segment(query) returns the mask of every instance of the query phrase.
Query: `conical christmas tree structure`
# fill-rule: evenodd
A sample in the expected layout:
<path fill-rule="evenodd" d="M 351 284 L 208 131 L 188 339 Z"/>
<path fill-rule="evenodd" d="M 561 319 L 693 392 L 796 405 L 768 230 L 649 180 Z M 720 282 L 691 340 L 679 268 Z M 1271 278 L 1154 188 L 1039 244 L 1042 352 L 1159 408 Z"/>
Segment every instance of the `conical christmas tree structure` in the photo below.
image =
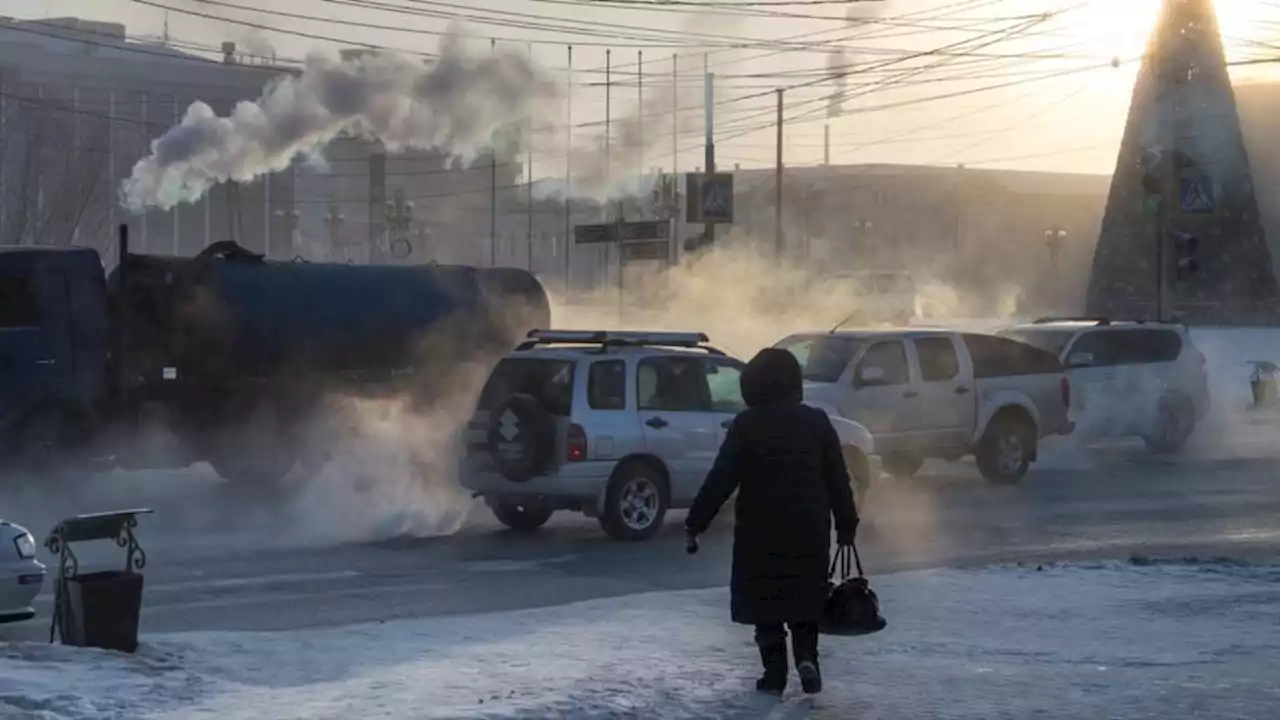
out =
<path fill-rule="evenodd" d="M 1237 324 L 1274 322 L 1277 285 L 1256 198 L 1212 0 L 1166 0 L 1138 76 L 1092 268 L 1087 301 L 1087 313 L 1117 318 L 1156 318 L 1158 275 L 1166 288 L 1161 302 L 1165 320 L 1177 314 L 1195 323 Z M 1195 247 L 1194 258 L 1188 262 L 1186 248 Z"/>

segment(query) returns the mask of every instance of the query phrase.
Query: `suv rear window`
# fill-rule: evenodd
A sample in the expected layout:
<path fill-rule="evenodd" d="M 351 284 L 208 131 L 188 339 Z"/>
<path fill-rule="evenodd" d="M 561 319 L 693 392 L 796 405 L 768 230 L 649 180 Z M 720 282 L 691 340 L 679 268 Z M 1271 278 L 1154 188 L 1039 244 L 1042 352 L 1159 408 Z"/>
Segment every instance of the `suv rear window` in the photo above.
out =
<path fill-rule="evenodd" d="M 623 360 L 595 361 L 590 365 L 588 377 L 588 404 L 591 409 L 600 410 L 622 410 L 626 408 L 626 366 Z"/>
<path fill-rule="evenodd" d="M 1182 339 L 1174 330 L 1141 328 L 1137 329 L 1119 329 L 1091 331 L 1082 335 L 1072 346 L 1070 353 L 1087 353 L 1093 355 L 1093 366 L 1107 366 L 1172 362 L 1180 356 L 1182 348 Z"/>
<path fill-rule="evenodd" d="M 490 410 L 505 398 L 516 393 L 528 394 L 537 399 L 551 414 L 562 417 L 569 417 L 572 406 L 574 369 L 575 363 L 567 360 L 544 358 L 504 358 L 495 367 L 481 393 L 478 405 L 478 410 Z"/>
<path fill-rule="evenodd" d="M 962 338 L 968 348 L 973 361 L 975 378 L 984 378 L 1039 374 L 1050 374 L 1063 372 L 1063 367 L 1057 355 L 1045 350 L 1010 338 L 975 334 L 962 334 Z"/>

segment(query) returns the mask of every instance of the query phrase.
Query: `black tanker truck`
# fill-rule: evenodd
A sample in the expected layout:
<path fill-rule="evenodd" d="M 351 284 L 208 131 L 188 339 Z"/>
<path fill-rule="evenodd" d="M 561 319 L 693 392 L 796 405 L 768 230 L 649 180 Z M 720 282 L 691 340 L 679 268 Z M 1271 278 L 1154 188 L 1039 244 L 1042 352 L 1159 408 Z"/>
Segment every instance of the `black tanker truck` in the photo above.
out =
<path fill-rule="evenodd" d="M 461 362 L 491 360 L 516 344 L 532 328 L 550 326 L 549 300 L 535 276 L 520 269 L 433 265 L 385 266 L 269 261 L 230 242 L 215 243 L 192 259 L 130 254 L 126 227 L 121 226 L 117 266 L 106 276 L 101 256 L 92 248 L 0 246 L 0 474 L 30 476 L 73 468 L 175 468 L 206 460 L 229 482 L 260 485 L 278 482 L 304 457 L 305 428 L 326 398 L 339 394 L 363 396 L 397 395 L 428 403 L 450 383 L 450 371 Z"/>

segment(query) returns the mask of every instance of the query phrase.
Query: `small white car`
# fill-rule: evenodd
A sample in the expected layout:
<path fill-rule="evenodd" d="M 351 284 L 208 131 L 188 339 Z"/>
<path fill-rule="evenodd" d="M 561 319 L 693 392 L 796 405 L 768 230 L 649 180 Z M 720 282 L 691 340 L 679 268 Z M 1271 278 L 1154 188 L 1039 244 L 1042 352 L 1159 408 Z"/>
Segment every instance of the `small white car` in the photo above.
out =
<path fill-rule="evenodd" d="M 46 573 L 45 566 L 36 559 L 37 547 L 32 535 L 24 528 L 4 520 L 0 520 L 0 623 L 27 621 L 35 616 L 33 601 L 42 588 Z"/>
<path fill-rule="evenodd" d="M 1179 324 L 1136 321 L 1114 321 L 1104 318 L 1046 318 L 1002 330 L 997 334 L 1048 350 L 1062 359 L 1074 393 L 1072 412 L 1080 434 L 1086 438 L 1141 437 L 1153 453 L 1172 453 L 1183 449 L 1198 422 L 1207 415 L 1210 402 L 1205 358 L 1192 341 L 1186 328 Z"/>
<path fill-rule="evenodd" d="M 487 503 L 499 521 L 516 530 L 533 530 L 545 524 L 556 510 L 574 510 L 598 518 L 605 531 L 615 540 L 632 541 L 651 538 L 659 529 L 668 509 L 690 507 L 714 460 L 732 419 L 745 408 L 739 384 L 744 363 L 706 344 L 708 336 L 698 333 L 586 331 L 533 331 L 528 340 L 496 365 L 481 394 L 476 412 L 464 432 L 459 482 Z M 833 418 L 855 481 L 871 472 L 872 437 L 860 424 L 839 417 Z"/>

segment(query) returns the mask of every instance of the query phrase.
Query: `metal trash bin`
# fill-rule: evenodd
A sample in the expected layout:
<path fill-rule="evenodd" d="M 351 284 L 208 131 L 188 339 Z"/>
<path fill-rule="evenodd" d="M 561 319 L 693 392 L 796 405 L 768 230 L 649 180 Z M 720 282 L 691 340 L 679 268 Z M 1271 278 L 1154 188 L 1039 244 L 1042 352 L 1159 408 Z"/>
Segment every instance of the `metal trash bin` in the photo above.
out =
<path fill-rule="evenodd" d="M 1254 367 L 1250 379 L 1250 386 L 1253 402 L 1251 408 L 1256 409 L 1272 407 L 1276 406 L 1280 398 L 1280 367 L 1269 361 L 1248 361 Z"/>
<path fill-rule="evenodd" d="M 146 509 L 78 516 L 61 521 L 46 541 L 46 547 L 60 557 L 50 638 L 52 643 L 56 634 L 65 645 L 98 648 L 133 653 L 138 649 L 138 633 L 143 591 L 143 575 L 137 572 L 145 566 L 146 556 L 133 533 L 137 515 L 152 512 Z M 73 543 L 94 540 L 111 540 L 126 551 L 125 569 L 80 573 L 78 560 L 69 546 Z"/>
<path fill-rule="evenodd" d="M 127 571 L 105 571 L 78 575 L 68 579 L 64 606 L 64 616 L 61 621 L 63 642 L 68 645 L 100 648 L 132 653 L 137 650 L 139 621 L 142 601 L 143 574 Z"/>

